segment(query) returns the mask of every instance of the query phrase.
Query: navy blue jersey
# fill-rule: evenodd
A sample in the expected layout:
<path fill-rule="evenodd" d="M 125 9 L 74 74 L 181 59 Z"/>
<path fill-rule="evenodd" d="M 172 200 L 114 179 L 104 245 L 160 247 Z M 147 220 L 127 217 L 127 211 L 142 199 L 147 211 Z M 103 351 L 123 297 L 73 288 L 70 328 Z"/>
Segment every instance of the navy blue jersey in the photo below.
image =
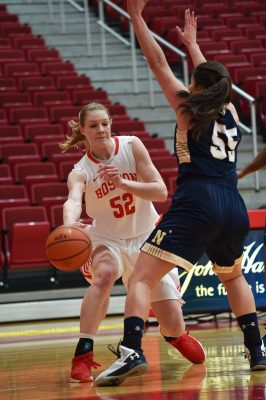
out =
<path fill-rule="evenodd" d="M 200 258 L 205 251 L 213 264 L 215 272 L 232 272 L 235 265 L 240 264 L 243 251 L 245 238 L 249 230 L 249 222 L 246 207 L 237 189 L 236 162 L 236 151 L 240 141 L 240 132 L 230 111 L 226 110 L 216 121 L 212 123 L 207 131 L 202 134 L 198 140 L 193 138 L 192 130 L 176 131 L 175 144 L 177 157 L 179 164 L 178 187 L 174 195 L 169 211 L 163 215 L 162 219 L 141 248 L 144 251 L 160 259 L 189 270 Z"/>
<path fill-rule="evenodd" d="M 237 157 L 236 152 L 238 146 L 241 139 L 241 133 L 230 111 L 226 109 L 224 115 L 221 113 L 218 119 L 210 125 L 209 129 L 205 132 L 197 139 L 193 138 L 193 133 L 191 129 L 187 131 L 180 131 L 176 130 L 175 143 L 176 154 L 179 166 L 178 179 L 178 185 L 186 178 L 196 176 L 216 178 L 219 182 L 221 180 L 228 183 L 236 185 L 237 181 L 236 168 Z"/>

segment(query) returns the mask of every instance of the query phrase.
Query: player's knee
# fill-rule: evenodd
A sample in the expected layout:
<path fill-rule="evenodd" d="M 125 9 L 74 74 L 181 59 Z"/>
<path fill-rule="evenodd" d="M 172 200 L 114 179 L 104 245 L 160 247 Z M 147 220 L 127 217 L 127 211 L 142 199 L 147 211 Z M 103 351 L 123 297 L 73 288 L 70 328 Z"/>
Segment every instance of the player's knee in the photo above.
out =
<path fill-rule="evenodd" d="M 114 283 L 118 278 L 118 272 L 116 269 L 112 269 L 104 268 L 106 269 L 102 269 L 95 274 L 94 273 L 92 284 L 101 287 L 102 289 L 110 287 L 112 287 Z"/>
<path fill-rule="evenodd" d="M 132 288 L 134 286 L 137 281 L 138 283 L 138 278 L 137 274 L 133 273 L 134 274 L 131 274 L 127 280 L 127 286 L 128 288 Z"/>
<path fill-rule="evenodd" d="M 241 265 L 236 265 L 232 271 L 228 273 L 224 272 L 217 272 L 217 274 L 221 282 L 225 283 L 236 279 L 242 276 L 243 275 L 242 272 Z"/>
<path fill-rule="evenodd" d="M 114 282 L 118 279 L 119 275 L 119 273 L 118 266 L 113 264 L 103 263 L 105 264 L 99 264 L 95 266 L 94 265 L 93 274 L 93 279 L 92 283 L 95 285 L 99 286 L 102 288 L 106 288 L 112 286 L 113 286 Z"/>
<path fill-rule="evenodd" d="M 111 252 L 102 248 L 102 251 L 97 254 L 93 257 L 92 267 L 93 277 L 93 284 L 98 286 L 105 287 L 112 286 L 119 276 L 119 268 L 115 259 Z"/>
<path fill-rule="evenodd" d="M 128 288 L 130 288 L 130 289 L 134 286 L 139 285 L 139 284 L 148 286 L 151 290 L 154 287 L 155 283 L 153 282 L 153 278 L 152 274 L 148 273 L 144 273 L 144 271 L 139 271 L 141 272 L 135 271 L 132 273 L 128 280 Z"/>

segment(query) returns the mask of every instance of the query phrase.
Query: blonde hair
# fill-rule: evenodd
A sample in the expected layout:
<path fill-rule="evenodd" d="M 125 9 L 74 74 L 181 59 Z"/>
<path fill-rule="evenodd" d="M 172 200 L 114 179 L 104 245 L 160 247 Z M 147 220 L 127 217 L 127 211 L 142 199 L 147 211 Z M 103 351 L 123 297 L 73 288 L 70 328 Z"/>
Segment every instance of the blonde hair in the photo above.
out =
<path fill-rule="evenodd" d="M 110 114 L 108 110 L 103 104 L 93 102 L 84 106 L 79 113 L 79 121 L 70 120 L 67 125 L 71 128 L 72 132 L 71 136 L 67 136 L 65 142 L 59 143 L 59 147 L 60 147 L 63 153 L 74 147 L 78 148 L 80 144 L 84 146 L 82 147 L 86 149 L 90 146 L 85 136 L 81 132 L 80 128 L 84 126 L 87 112 L 96 110 L 100 110 L 106 112 L 110 121 L 111 121 Z"/>

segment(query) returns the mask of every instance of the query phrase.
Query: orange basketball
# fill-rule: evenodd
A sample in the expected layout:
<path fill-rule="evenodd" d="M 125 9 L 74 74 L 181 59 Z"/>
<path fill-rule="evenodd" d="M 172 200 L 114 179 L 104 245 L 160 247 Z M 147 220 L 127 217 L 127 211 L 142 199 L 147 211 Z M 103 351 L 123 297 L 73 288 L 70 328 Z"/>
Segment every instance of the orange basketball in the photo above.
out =
<path fill-rule="evenodd" d="M 70 227 L 61 225 L 52 231 L 48 237 L 46 243 L 46 252 L 48 259 L 52 265 L 61 270 L 66 271 L 73 271 L 78 269 L 91 257 L 92 251 L 92 246 L 90 238 L 86 234 L 83 230 L 75 227 Z"/>

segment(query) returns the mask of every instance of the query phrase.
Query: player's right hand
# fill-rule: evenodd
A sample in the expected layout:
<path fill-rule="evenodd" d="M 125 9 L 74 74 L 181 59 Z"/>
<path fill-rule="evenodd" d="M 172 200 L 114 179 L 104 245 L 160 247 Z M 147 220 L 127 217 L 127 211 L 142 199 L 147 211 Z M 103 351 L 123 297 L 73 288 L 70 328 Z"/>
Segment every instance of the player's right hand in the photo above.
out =
<path fill-rule="evenodd" d="M 101 179 L 104 179 L 105 181 L 109 181 L 113 183 L 116 187 L 120 187 L 122 184 L 122 180 L 119 169 L 113 165 L 101 165 L 98 170 L 99 175 Z"/>

